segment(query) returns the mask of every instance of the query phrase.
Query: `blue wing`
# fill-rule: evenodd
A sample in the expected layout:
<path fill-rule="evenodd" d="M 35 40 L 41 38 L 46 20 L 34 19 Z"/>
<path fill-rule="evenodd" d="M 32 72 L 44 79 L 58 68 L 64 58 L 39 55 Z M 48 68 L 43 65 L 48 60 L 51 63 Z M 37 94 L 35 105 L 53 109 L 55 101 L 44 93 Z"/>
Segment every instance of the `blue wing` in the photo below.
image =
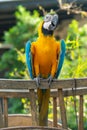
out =
<path fill-rule="evenodd" d="M 59 63 L 57 68 L 57 72 L 56 73 L 55 78 L 59 78 L 58 77 L 61 71 L 64 60 L 66 48 L 65 41 L 63 40 L 61 40 L 61 50 L 59 59 Z"/>
<path fill-rule="evenodd" d="M 33 75 L 32 66 L 32 57 L 30 49 L 31 47 L 31 42 L 29 40 L 26 44 L 25 50 L 26 58 L 26 62 L 28 69 L 30 77 L 33 79 Z"/>

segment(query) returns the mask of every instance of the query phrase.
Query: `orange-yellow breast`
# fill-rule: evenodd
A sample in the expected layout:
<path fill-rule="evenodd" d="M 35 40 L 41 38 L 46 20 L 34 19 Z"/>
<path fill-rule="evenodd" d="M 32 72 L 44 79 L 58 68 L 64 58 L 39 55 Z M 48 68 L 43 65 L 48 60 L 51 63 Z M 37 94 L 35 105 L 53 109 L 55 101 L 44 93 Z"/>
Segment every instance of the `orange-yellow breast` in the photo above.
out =
<path fill-rule="evenodd" d="M 42 77 L 49 77 L 47 76 L 51 74 L 53 77 L 55 73 L 57 68 L 58 61 L 57 56 L 58 58 L 58 54 L 60 51 L 60 44 L 57 42 L 56 41 L 53 37 L 49 36 L 45 36 L 42 38 L 39 37 L 37 41 L 32 43 L 31 51 L 33 55 L 33 68 L 36 76 L 40 74 Z"/>

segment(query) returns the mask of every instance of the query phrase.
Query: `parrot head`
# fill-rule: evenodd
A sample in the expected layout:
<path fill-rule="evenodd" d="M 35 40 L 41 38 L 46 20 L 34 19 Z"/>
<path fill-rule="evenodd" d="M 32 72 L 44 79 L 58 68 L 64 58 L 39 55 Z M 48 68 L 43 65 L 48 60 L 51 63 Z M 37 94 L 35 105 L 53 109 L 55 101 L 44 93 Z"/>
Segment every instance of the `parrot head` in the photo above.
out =
<path fill-rule="evenodd" d="M 58 15 L 56 14 L 47 14 L 44 18 L 43 26 L 42 27 L 42 31 L 44 35 L 52 35 L 54 30 L 56 29 L 58 22 Z"/>

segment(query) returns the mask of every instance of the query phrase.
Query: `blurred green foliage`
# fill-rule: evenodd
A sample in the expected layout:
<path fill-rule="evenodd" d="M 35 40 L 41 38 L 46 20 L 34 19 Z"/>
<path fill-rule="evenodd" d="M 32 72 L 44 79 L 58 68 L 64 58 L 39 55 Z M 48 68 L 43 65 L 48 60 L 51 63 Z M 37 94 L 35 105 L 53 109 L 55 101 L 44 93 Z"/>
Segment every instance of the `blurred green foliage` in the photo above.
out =
<path fill-rule="evenodd" d="M 5 40 L 4 44 L 10 44 L 12 48 L 13 49 L 11 49 L 7 52 L 2 55 L 2 57 L 0 57 L 0 71 L 2 71 L 6 69 L 6 72 L 4 77 L 9 78 L 27 78 L 28 74 L 27 76 L 25 61 L 25 51 L 24 53 L 25 49 L 24 50 L 25 46 L 25 45 L 28 40 L 32 40 L 31 41 L 35 40 L 38 34 L 37 31 L 38 23 L 41 21 L 42 17 L 39 17 L 39 13 L 36 11 L 35 11 L 32 13 L 28 11 L 23 7 L 22 6 L 18 6 L 18 8 L 16 12 L 15 13 L 16 21 L 17 19 L 16 25 L 9 29 L 9 31 L 6 31 L 4 35 L 4 42 Z"/>
<path fill-rule="evenodd" d="M 10 98 L 8 101 L 8 107 L 9 105 L 8 113 L 13 114 L 18 114 L 25 113 L 25 111 L 23 103 L 21 102 L 21 98 Z"/>
<path fill-rule="evenodd" d="M 37 35 L 37 30 L 38 24 L 41 20 L 41 17 L 39 17 L 39 13 L 38 12 L 34 10 L 34 11 L 31 15 L 31 12 L 27 11 L 24 7 L 20 6 L 19 6 L 17 11 L 16 11 L 15 15 L 17 22 L 15 26 L 9 29 L 9 31 L 5 32 L 4 39 L 5 39 L 5 43 L 10 44 L 14 47 L 18 48 L 16 49 L 24 48 L 25 46 L 26 41 L 30 39 L 32 41 L 34 41 L 36 39 Z"/>
<path fill-rule="evenodd" d="M 6 32 L 5 33 L 4 37 L 6 45 L 7 43 L 11 44 L 12 48 L 12 49 L 4 54 L 3 55 L 0 59 L 0 70 L 7 69 L 8 69 L 5 76 L 9 78 L 25 78 L 25 79 L 29 78 L 27 69 L 25 63 L 25 54 L 24 50 L 26 41 L 30 39 L 32 41 L 34 41 L 38 35 L 37 34 L 37 30 L 38 24 L 41 20 L 42 19 L 36 11 L 32 14 L 23 7 L 21 6 L 20 5 L 18 9 L 15 14 L 15 15 L 17 19 L 17 24 L 8 31 Z M 86 24 L 81 27 L 79 27 L 79 23 L 75 20 L 73 20 L 69 26 L 66 39 L 65 38 L 66 44 L 66 54 L 64 64 L 62 69 L 61 74 L 59 78 L 69 78 L 86 77 L 87 75 L 87 52 L 86 54 L 87 46 L 87 24 Z M 78 112 L 78 97 L 74 98 L 75 97 L 68 97 L 70 98 L 65 98 L 65 102 L 67 110 L 67 113 L 68 127 L 72 128 L 72 130 L 76 130 L 77 128 L 76 119 L 76 115 L 75 111 L 74 102 L 76 100 L 76 111 Z M 20 113 L 27 113 L 30 112 L 30 107 L 29 109 L 30 103 L 29 101 L 30 100 L 22 98 L 24 99 L 21 99 L 19 105 L 18 104 L 17 102 L 13 101 L 12 109 L 9 109 L 9 112 L 12 113 L 16 111 Z M 85 99 L 84 104 L 84 122 L 85 130 L 87 129 L 86 123 L 87 117 L 87 110 L 86 112 L 87 104 L 87 96 L 85 96 L 84 99 Z M 51 98 L 50 102 L 49 111 L 49 117 L 52 118 L 52 109 L 53 103 Z M 9 104 L 11 104 L 12 103 L 11 98 Z M 59 113 L 59 106 L 58 108 L 58 115 Z"/>
<path fill-rule="evenodd" d="M 87 38 L 87 31 L 86 27 L 87 25 L 83 25 L 82 27 L 79 27 L 79 23 L 75 20 L 73 20 L 69 26 L 69 27 L 66 39 L 66 55 L 65 60 L 61 74 L 60 78 L 71 78 L 82 77 L 86 77 L 87 75 L 87 52 L 86 54 L 87 44 L 86 40 Z"/>

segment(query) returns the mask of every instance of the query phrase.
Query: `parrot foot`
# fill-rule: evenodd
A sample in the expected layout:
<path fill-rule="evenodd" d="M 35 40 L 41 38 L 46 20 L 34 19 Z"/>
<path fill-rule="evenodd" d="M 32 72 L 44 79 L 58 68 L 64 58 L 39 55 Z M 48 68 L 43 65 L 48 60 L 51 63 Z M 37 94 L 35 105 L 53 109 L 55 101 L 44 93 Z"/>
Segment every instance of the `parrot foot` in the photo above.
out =
<path fill-rule="evenodd" d="M 34 78 L 34 81 L 36 81 L 36 86 L 39 87 L 40 85 L 40 76 L 36 76 L 38 77 Z"/>
<path fill-rule="evenodd" d="M 53 77 L 50 75 L 47 80 L 49 85 L 50 88 L 52 81 L 53 83 Z"/>

